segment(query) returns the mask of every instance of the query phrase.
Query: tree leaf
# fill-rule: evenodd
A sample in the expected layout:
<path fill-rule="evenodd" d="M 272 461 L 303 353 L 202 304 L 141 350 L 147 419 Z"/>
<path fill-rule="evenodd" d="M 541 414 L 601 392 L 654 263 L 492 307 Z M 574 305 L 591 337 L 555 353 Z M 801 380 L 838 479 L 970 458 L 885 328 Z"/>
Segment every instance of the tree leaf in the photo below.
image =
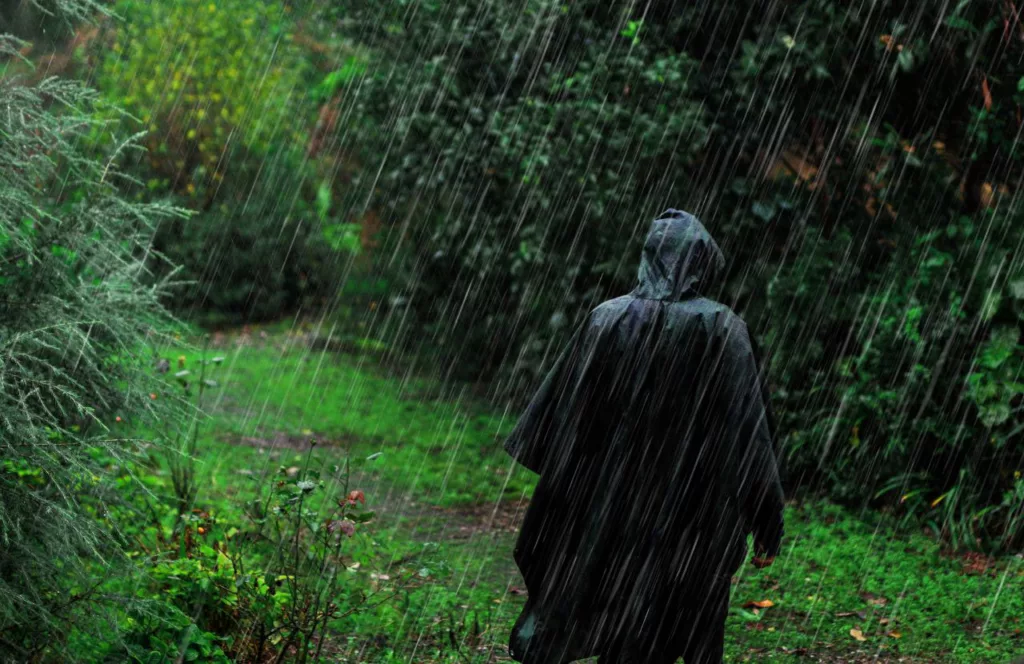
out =
<path fill-rule="evenodd" d="M 776 213 L 775 205 L 765 203 L 760 201 L 756 201 L 751 205 L 751 210 L 755 216 L 756 216 L 767 222 L 772 220 Z"/>
<path fill-rule="evenodd" d="M 762 609 L 769 608 L 774 606 L 774 602 L 769 599 L 757 601 L 749 601 L 742 606 L 745 608 L 757 608 Z"/>

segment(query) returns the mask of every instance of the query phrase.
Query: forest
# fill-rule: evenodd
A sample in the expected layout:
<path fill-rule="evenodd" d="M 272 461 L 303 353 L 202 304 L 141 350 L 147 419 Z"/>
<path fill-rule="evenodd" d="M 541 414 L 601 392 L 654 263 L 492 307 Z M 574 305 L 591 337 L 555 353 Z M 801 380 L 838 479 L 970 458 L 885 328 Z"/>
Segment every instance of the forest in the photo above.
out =
<path fill-rule="evenodd" d="M 776 454 L 786 499 L 785 538 L 773 566 L 744 565 L 731 579 L 725 662 L 1008 663 L 1024 655 L 1024 154 L 1024 9 L 1007 0 L 76 0 L 10 0 L 0 3 L 0 662 L 486 664 L 510 662 L 509 634 L 529 595 L 512 552 L 538 476 L 511 458 L 502 445 L 563 348 L 597 305 L 634 289 L 643 242 L 653 218 L 672 207 L 702 220 L 727 260 L 711 298 L 739 313 L 759 347 L 777 430 Z"/>

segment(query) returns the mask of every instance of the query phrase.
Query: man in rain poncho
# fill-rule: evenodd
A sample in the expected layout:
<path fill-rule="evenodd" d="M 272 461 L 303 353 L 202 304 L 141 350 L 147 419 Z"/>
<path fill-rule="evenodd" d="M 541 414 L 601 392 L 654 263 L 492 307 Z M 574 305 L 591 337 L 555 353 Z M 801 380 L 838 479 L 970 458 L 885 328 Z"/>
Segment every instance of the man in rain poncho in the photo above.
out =
<path fill-rule="evenodd" d="M 783 530 L 783 497 L 773 447 L 773 422 L 756 352 L 744 322 L 726 306 L 703 296 L 723 274 L 724 256 L 703 225 L 691 214 L 670 209 L 654 222 L 644 245 L 637 286 L 632 293 L 600 304 L 576 332 L 531 401 L 504 447 L 516 460 L 540 475 L 513 554 L 530 593 L 510 639 L 511 656 L 527 664 L 560 664 L 594 656 L 611 663 L 666 664 L 682 656 L 686 664 L 721 662 L 731 577 L 747 555 L 747 535 L 753 532 L 757 565 L 769 564 L 778 553 Z"/>

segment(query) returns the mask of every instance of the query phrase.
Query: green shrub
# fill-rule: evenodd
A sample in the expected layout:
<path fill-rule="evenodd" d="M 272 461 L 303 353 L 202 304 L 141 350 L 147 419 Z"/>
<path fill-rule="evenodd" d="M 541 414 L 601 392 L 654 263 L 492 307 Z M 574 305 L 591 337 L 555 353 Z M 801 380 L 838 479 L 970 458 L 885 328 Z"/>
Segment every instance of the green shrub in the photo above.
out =
<path fill-rule="evenodd" d="M 331 295 L 351 246 L 331 242 L 338 220 L 319 213 L 316 200 L 320 174 L 305 154 L 314 111 L 308 91 L 312 85 L 309 68 L 294 42 L 287 4 L 228 0 L 174 0 L 156 3 L 127 1 L 117 6 L 124 19 L 110 34 L 96 84 L 107 98 L 129 109 L 147 129 L 148 154 L 135 166 L 145 177 L 150 195 L 174 194 L 199 213 L 190 219 L 160 226 L 154 248 L 183 268 L 180 278 L 195 284 L 179 291 L 169 303 L 180 312 L 201 313 L 208 323 L 275 318 L 304 305 L 319 304 Z"/>
<path fill-rule="evenodd" d="M 521 368 L 535 370 L 552 337 L 604 294 L 608 285 L 628 282 L 634 263 L 620 259 L 640 227 L 681 193 L 681 183 L 698 168 L 694 159 L 706 141 L 709 117 L 690 89 L 697 62 L 686 54 L 660 49 L 661 29 L 625 20 L 602 23 L 594 2 L 568 3 L 532 0 L 524 3 L 503 3 L 476 12 L 478 2 L 417 3 L 415 13 L 390 4 L 347 9 L 346 14 L 374 50 L 370 71 L 356 102 L 367 124 L 351 131 L 366 160 L 364 183 L 373 185 L 380 211 L 402 223 L 389 248 L 402 250 L 408 259 L 395 269 L 397 283 L 430 333 L 427 342 L 450 353 L 445 365 L 485 373 L 524 354 Z"/>
<path fill-rule="evenodd" d="M 262 178 L 248 201 L 222 194 L 223 203 L 191 218 L 164 224 L 157 239 L 160 250 L 184 264 L 177 277 L 190 283 L 176 291 L 175 307 L 190 315 L 198 313 L 204 323 L 214 325 L 248 320 L 275 319 L 299 307 L 316 309 L 329 304 L 353 250 L 343 246 L 333 247 L 325 235 L 333 226 L 325 222 L 301 199 L 279 200 L 280 193 L 273 182 L 263 183 Z"/>
<path fill-rule="evenodd" d="M 0 349 L 0 599 L 0 657 L 6 661 L 73 660 L 75 654 L 62 651 L 71 616 L 98 630 L 106 599 L 97 594 L 95 560 L 111 570 L 121 559 L 106 511 L 113 487 L 107 472 L 96 460 L 96 449 L 119 462 L 133 458 L 140 442 L 130 437 L 125 426 L 154 412 L 149 395 L 155 380 L 143 349 L 169 320 L 158 301 L 163 285 L 145 285 L 144 255 L 149 251 L 156 222 L 181 214 L 169 206 L 135 204 L 124 199 L 118 188 L 126 179 L 117 166 L 121 154 L 135 149 L 129 139 L 97 160 L 82 151 L 92 132 L 100 126 L 95 109 L 96 96 L 80 85 L 49 78 L 33 87 L 16 78 L 0 78 L 0 94 L 7 108 L 0 116 Z M 0 58 L 16 58 L 17 40 L 0 34 Z"/>
<path fill-rule="evenodd" d="M 303 63 L 289 36 L 290 23 L 283 4 L 234 0 L 175 0 L 157 3 L 128 0 L 116 6 L 123 19 L 116 24 L 103 65 L 97 76 L 97 85 L 102 92 L 138 117 L 147 129 L 148 162 L 157 178 L 173 191 L 186 196 L 203 209 L 227 179 L 242 190 L 247 184 L 236 180 L 248 176 L 271 151 L 283 149 L 286 155 L 301 152 L 308 106 L 304 104 Z"/>
<path fill-rule="evenodd" d="M 267 477 L 267 485 L 245 507 L 245 519 L 229 520 L 196 507 L 181 515 L 176 505 L 165 510 L 174 525 L 156 524 L 159 537 L 145 536 L 149 548 L 144 562 L 144 581 L 138 593 L 152 602 L 152 609 L 127 613 L 121 638 L 105 645 L 107 658 L 123 652 L 143 662 L 184 655 L 187 661 L 257 663 L 268 661 L 320 662 L 324 644 L 331 638 L 329 628 L 362 609 L 366 582 L 347 571 L 355 549 L 369 546 L 357 531 L 374 516 L 363 508 L 365 498 L 360 490 L 348 490 L 347 467 L 321 468 L 311 451 L 299 473 L 282 467 Z"/>
<path fill-rule="evenodd" d="M 1000 47 L 983 36 L 1002 20 L 1002 9 L 982 5 L 927 6 L 912 23 L 895 4 L 872 16 L 851 13 L 826 0 L 802 2 L 802 13 L 777 18 L 769 32 L 749 29 L 738 61 L 728 67 L 729 85 L 707 90 L 725 136 L 743 136 L 748 153 L 736 152 L 737 176 L 717 203 L 736 234 L 731 251 L 736 297 L 754 328 L 761 328 L 770 354 L 790 485 L 825 491 L 838 500 L 889 506 L 930 523 L 955 546 L 1016 548 L 1022 542 L 1019 476 L 1024 442 L 1013 429 L 1021 423 L 1016 368 L 1024 351 L 1018 339 L 1020 320 L 1012 286 L 1022 277 L 1018 254 L 1022 212 L 1008 189 L 1021 178 L 1020 158 L 1012 149 L 1021 94 L 1014 62 L 1024 51 L 1019 39 Z M 805 118 L 779 136 L 772 133 L 785 121 L 793 99 L 801 100 Z M 841 18 L 852 20 L 829 47 L 813 36 Z M 733 46 L 732 35 L 698 45 L 706 56 Z M 835 55 L 855 51 L 858 32 L 875 36 L 860 58 Z M 778 144 L 774 164 L 753 150 L 768 141 Z M 754 98 L 765 120 L 753 124 L 744 119 Z M 683 18 L 697 34 L 709 19 L 692 14 Z M 779 175 L 772 181 L 750 176 L 767 165 Z M 873 80 L 892 93 L 866 92 Z M 744 9 L 730 2 L 722 19 Z M 1003 350 L 991 352 L 994 339 Z"/>

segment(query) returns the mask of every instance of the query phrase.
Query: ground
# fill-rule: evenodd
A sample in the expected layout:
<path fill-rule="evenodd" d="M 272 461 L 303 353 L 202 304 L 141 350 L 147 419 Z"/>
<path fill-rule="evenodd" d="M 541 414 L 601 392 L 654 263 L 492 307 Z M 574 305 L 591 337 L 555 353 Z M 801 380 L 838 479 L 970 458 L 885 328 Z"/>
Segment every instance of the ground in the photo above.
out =
<path fill-rule="evenodd" d="M 505 662 L 508 632 L 526 597 L 511 555 L 516 529 L 529 500 L 533 476 L 504 455 L 500 443 L 516 415 L 484 404 L 465 386 L 443 385 L 392 362 L 384 369 L 371 351 L 320 343 L 315 327 L 299 326 L 217 335 L 203 351 L 184 346 L 163 350 L 167 358 L 193 368 L 201 357 L 224 357 L 211 375 L 216 383 L 204 396 L 205 419 L 199 445 L 202 479 L 199 503 L 228 514 L 272 471 L 296 472 L 311 457 L 328 464 L 352 461 L 351 486 L 361 489 L 376 516 L 359 535 L 365 539 L 351 554 L 349 570 L 388 600 L 372 601 L 336 629 L 327 652 L 338 662 Z M 1006 662 L 1024 650 L 1024 557 L 944 552 L 942 545 L 921 530 L 897 529 L 893 518 L 875 513 L 855 514 L 821 500 L 789 505 L 785 549 L 773 567 L 760 571 L 747 564 L 734 580 L 733 605 L 729 620 L 727 661 L 890 662 Z"/>

